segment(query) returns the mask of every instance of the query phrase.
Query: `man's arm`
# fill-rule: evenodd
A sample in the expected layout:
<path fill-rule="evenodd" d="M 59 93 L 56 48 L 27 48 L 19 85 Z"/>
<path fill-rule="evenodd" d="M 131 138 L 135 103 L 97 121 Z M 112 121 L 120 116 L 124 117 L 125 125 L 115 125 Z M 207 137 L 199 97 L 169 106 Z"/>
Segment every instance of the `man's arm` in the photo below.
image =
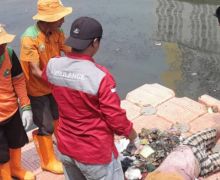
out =
<path fill-rule="evenodd" d="M 30 68 L 31 71 L 33 75 L 39 78 L 41 78 L 42 74 L 42 70 L 40 68 L 39 63 L 37 63 L 29 62 Z"/>
<path fill-rule="evenodd" d="M 132 127 L 132 129 L 128 137 L 128 138 L 132 143 L 137 137 L 137 133 Z"/>
<path fill-rule="evenodd" d="M 140 145 L 140 141 L 138 136 L 134 128 L 133 127 L 133 123 L 127 119 L 126 115 L 126 111 L 120 107 L 120 99 L 116 91 L 116 85 L 112 76 L 110 75 L 105 77 L 104 77 L 101 83 L 99 90 L 99 99 L 101 112 L 103 113 L 105 121 L 115 134 L 124 136 L 130 140 L 130 142 L 127 148 L 127 151 L 131 153 L 135 153 L 137 149 L 139 152 Z"/>
<path fill-rule="evenodd" d="M 17 57 L 17 56 L 14 51 L 13 51 L 11 59 L 12 65 L 11 73 L 13 86 L 16 94 L 19 100 L 20 100 L 20 104 L 21 108 L 23 108 L 29 106 L 30 106 L 30 101 L 27 95 L 26 85 L 24 75 L 23 75 L 21 66 Z"/>
<path fill-rule="evenodd" d="M 110 74 L 107 74 L 103 79 L 100 85 L 99 90 L 99 98 L 100 108 L 106 122 L 109 126 L 114 132 L 114 133 L 118 135 L 122 135 L 128 138 L 132 141 L 137 137 L 137 133 L 136 132 L 133 128 L 133 123 L 127 119 L 125 110 L 120 107 L 120 99 L 116 91 L 116 86 L 115 82 L 113 78 Z"/>
<path fill-rule="evenodd" d="M 37 47 L 37 43 L 36 38 L 34 38 L 27 36 L 23 36 L 21 40 L 21 45 L 20 58 L 23 70 L 24 73 L 27 80 L 29 80 L 29 76 L 30 72 L 35 76 L 39 78 L 41 77 L 42 71 L 40 68 L 39 59 L 39 53 Z"/>

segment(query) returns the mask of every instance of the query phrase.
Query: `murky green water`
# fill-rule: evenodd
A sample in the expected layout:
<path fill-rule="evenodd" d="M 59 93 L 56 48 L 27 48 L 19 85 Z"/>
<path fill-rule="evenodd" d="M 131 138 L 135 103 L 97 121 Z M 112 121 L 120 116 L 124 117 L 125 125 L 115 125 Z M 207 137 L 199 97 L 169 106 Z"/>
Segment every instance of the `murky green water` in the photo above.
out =
<path fill-rule="evenodd" d="M 219 2 L 218 0 L 153 0 L 110 0 L 63 0 L 63 4 L 71 6 L 74 8 L 73 14 L 67 17 L 63 29 L 68 34 L 71 23 L 74 19 L 80 16 L 91 16 L 96 18 L 102 23 L 104 30 L 104 35 L 101 48 L 99 52 L 96 56 L 97 62 L 107 66 L 114 75 L 118 84 L 118 92 L 123 99 L 129 91 L 145 83 L 159 83 L 168 87 L 176 91 L 177 96 L 187 96 L 195 99 L 205 93 L 220 99 L 220 28 L 216 19 L 213 15 Z M 34 24 L 31 18 L 36 12 L 36 0 L 9 0 L 0 2 L 1 7 L 9 11 L 0 11 L 1 22 L 6 24 L 9 32 L 15 33 L 19 36 L 12 44 L 19 55 L 19 37 L 28 25 Z"/>

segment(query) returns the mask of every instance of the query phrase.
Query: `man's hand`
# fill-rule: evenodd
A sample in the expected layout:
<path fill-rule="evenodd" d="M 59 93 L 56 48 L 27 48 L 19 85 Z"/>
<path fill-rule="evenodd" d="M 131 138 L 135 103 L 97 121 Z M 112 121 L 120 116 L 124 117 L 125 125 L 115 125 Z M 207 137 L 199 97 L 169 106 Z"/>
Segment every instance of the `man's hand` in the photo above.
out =
<path fill-rule="evenodd" d="M 136 131 L 132 128 L 131 133 L 130 133 L 128 138 L 130 141 L 130 142 L 127 147 L 126 150 L 128 152 L 131 154 L 134 154 L 139 153 L 140 149 L 141 149 L 140 140 Z"/>
<path fill-rule="evenodd" d="M 132 141 L 131 140 L 126 149 L 126 151 L 132 154 L 138 153 L 140 149 L 141 145 L 140 144 L 140 140 L 138 136 Z"/>
<path fill-rule="evenodd" d="M 30 109 L 28 110 L 24 110 L 22 113 L 22 122 L 25 129 L 26 130 L 28 130 L 33 123 L 33 114 L 31 110 Z"/>

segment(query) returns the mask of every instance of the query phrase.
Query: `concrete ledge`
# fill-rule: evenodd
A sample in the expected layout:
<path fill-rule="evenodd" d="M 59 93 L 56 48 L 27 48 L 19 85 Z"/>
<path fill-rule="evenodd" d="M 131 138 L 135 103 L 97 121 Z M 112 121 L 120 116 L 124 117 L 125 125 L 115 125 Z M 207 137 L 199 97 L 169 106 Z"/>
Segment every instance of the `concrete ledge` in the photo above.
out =
<path fill-rule="evenodd" d="M 151 105 L 155 107 L 164 102 L 175 96 L 175 95 L 174 91 L 170 89 L 165 87 L 158 84 L 146 84 L 128 93 L 126 97 L 126 100 L 131 102 L 139 106 L 142 106 Z"/>
<path fill-rule="evenodd" d="M 140 132 L 142 128 L 157 128 L 161 130 L 167 129 L 177 122 L 182 123 L 187 123 L 190 127 L 190 131 L 183 134 L 184 138 L 188 136 L 195 132 L 199 131 L 217 124 L 220 124 L 220 101 L 208 95 L 204 95 L 200 97 L 198 102 L 186 97 L 180 98 L 175 97 L 174 91 L 161 85 L 157 84 L 146 84 L 132 91 L 127 94 L 126 99 L 121 101 L 121 107 L 125 109 L 127 114 L 128 119 L 132 121 L 137 132 Z M 32 136 L 32 132 L 37 129 L 33 129 L 27 133 L 30 142 L 26 146 L 22 148 L 22 163 L 24 167 L 34 172 L 38 179 L 43 180 L 51 179 L 56 180 L 63 180 L 65 179 L 63 175 L 58 175 L 48 172 L 43 171 L 40 167 L 40 161 L 35 148 Z M 219 179 L 220 175 L 220 172 L 203 179 L 210 180 Z M 219 113 L 214 113 L 208 107 L 213 107 L 213 106 L 218 108 Z M 56 147 L 56 143 L 54 143 L 55 154 L 56 153 L 58 158 L 58 152 Z M 115 136 L 116 140 L 122 138 L 119 136 Z"/>
<path fill-rule="evenodd" d="M 150 129 L 153 128 L 157 128 L 161 130 L 165 130 L 171 127 L 172 123 L 169 122 L 162 118 L 157 115 L 144 116 L 144 115 L 139 117 L 138 118 L 133 120 L 134 128 L 137 132 L 138 133 L 140 133 L 142 128 Z"/>
<path fill-rule="evenodd" d="M 219 113 L 220 111 L 220 101 L 217 99 L 208 95 L 205 94 L 201 96 L 201 98 L 200 96 L 198 100 L 199 102 L 204 104 L 209 107 L 216 107 Z"/>
<path fill-rule="evenodd" d="M 184 123 L 188 123 L 202 115 L 208 112 L 204 105 L 185 97 L 181 98 L 177 98 L 175 97 L 158 106 L 158 110 L 157 114 L 167 120 L 173 123 L 180 122 Z"/>
<path fill-rule="evenodd" d="M 137 106 L 134 104 L 126 100 L 122 100 L 121 103 L 121 107 L 126 110 L 126 114 L 128 119 L 132 121 L 134 119 L 140 116 L 141 112 L 140 114 L 141 108 L 138 106 Z"/>

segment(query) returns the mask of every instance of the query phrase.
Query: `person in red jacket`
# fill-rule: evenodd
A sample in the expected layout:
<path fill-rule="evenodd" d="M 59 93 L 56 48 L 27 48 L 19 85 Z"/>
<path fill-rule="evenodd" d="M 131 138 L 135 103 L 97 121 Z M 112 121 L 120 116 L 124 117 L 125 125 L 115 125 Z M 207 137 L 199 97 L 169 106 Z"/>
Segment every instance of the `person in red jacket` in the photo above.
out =
<path fill-rule="evenodd" d="M 129 146 L 132 145 L 137 148 L 139 147 L 139 139 L 133 127 L 133 124 L 127 119 L 125 110 L 121 109 L 120 104 L 120 99 L 116 91 L 116 83 L 113 77 L 106 68 L 96 63 L 93 57 L 98 51 L 103 32 L 101 24 L 95 19 L 88 17 L 81 17 L 73 21 L 69 37 L 65 43 L 72 48 L 72 52 L 63 57 L 52 58 L 43 72 L 42 76 L 52 87 L 52 92 L 57 103 L 59 111 L 59 124 L 57 128 L 57 138 L 58 148 L 61 153 L 61 158 L 64 168 L 64 172 L 66 179 L 77 180 L 94 179 L 99 180 L 103 179 L 110 180 L 122 180 L 124 177 L 120 162 L 118 157 L 118 153 L 114 143 L 114 134 L 125 136 L 131 141 Z"/>
<path fill-rule="evenodd" d="M 21 147 L 25 145 L 29 141 L 25 130 L 29 129 L 32 123 L 32 113 L 29 99 L 27 95 L 25 80 L 23 75 L 21 66 L 17 57 L 15 53 L 11 48 L 7 47 L 7 43 L 12 42 L 15 36 L 7 33 L 4 28 L 0 25 L 0 180 L 11 180 L 12 176 L 19 179 L 30 180 L 36 179 L 33 173 L 24 169 L 21 165 Z M 19 103 L 22 112 L 22 116 L 20 118 L 19 107 Z"/>

